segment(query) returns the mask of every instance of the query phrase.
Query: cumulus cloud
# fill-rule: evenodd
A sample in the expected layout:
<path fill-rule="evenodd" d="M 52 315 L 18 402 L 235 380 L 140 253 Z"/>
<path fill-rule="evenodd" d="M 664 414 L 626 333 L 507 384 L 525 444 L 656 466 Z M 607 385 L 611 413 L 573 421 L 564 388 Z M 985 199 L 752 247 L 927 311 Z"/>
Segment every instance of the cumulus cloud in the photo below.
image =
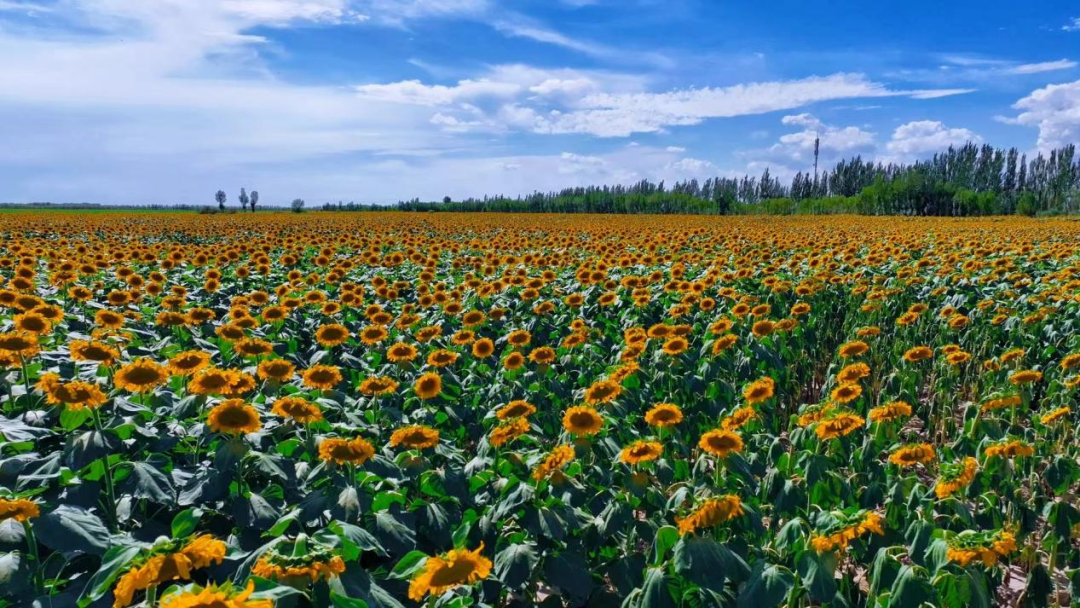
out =
<path fill-rule="evenodd" d="M 1038 89 L 1015 103 L 1013 107 L 1021 111 L 1019 115 L 1005 122 L 1036 128 L 1040 131 L 1037 144 L 1040 149 L 1045 150 L 1080 141 L 1080 80 L 1071 83 L 1051 85 Z"/>
<path fill-rule="evenodd" d="M 876 149 L 875 134 L 856 126 L 843 127 L 826 124 L 814 115 L 807 113 L 783 116 L 781 123 L 788 126 L 801 127 L 800 131 L 782 135 L 776 143 L 766 149 L 744 152 L 743 156 L 757 163 L 772 163 L 779 166 L 805 168 L 813 165 L 815 141 L 820 141 L 819 151 L 821 163 L 827 164 L 851 155 L 872 153 Z"/>
<path fill-rule="evenodd" d="M 518 84 L 479 79 L 481 80 L 461 80 L 454 86 L 434 85 L 426 85 L 417 79 L 387 84 L 372 84 L 355 86 L 355 90 L 361 97 L 383 101 L 422 105 L 445 105 L 463 101 L 486 97 L 511 97 L 522 91 Z"/>
<path fill-rule="evenodd" d="M 1077 17 L 1062 27 L 1063 30 L 1070 32 L 1080 31 L 1080 17 Z"/>
<path fill-rule="evenodd" d="M 923 120 L 910 122 L 899 127 L 895 131 L 886 147 L 889 152 L 901 158 L 915 157 L 947 149 L 948 147 L 962 145 L 968 142 L 978 143 L 982 141 L 981 137 L 966 128 L 949 128 L 939 121 Z"/>
<path fill-rule="evenodd" d="M 694 177 L 710 176 L 716 173 L 716 167 L 712 162 L 705 160 L 688 157 L 669 163 L 665 167 L 666 169 Z"/>

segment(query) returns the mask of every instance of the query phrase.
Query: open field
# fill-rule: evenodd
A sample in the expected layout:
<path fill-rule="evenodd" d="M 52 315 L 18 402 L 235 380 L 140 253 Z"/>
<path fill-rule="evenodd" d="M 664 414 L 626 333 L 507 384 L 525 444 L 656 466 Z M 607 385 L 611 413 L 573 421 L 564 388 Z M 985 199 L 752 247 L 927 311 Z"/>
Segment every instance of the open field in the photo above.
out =
<path fill-rule="evenodd" d="M 53 606 L 388 607 L 407 606 L 920 606 L 1057 605 L 1080 587 L 1076 395 L 1080 377 L 1080 223 L 1062 220 L 831 217 L 827 218 L 364 213 L 348 214 L 4 213 L 0 246 L 0 605 L 29 606 L 34 598 L 51 595 Z"/>

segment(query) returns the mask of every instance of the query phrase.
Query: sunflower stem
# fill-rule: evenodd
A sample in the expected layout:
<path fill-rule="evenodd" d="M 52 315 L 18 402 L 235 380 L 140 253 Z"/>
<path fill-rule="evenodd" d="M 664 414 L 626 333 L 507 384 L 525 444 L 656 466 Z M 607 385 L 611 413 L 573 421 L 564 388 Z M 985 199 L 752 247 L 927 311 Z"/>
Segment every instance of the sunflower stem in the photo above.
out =
<path fill-rule="evenodd" d="M 115 487 L 109 460 L 109 454 L 103 458 L 104 472 L 103 478 L 105 482 L 107 503 L 105 511 L 108 518 L 110 527 L 112 532 L 118 532 L 119 528 L 118 518 L 116 510 L 116 504 Z M 96 431 L 104 437 L 104 433 L 97 408 L 91 408 L 93 422 Z"/>
<path fill-rule="evenodd" d="M 25 536 L 28 547 L 28 552 L 32 562 L 32 579 L 35 591 L 40 594 L 45 592 L 44 583 L 44 576 L 38 550 L 38 545 L 31 521 L 24 521 L 22 524 L 25 532 Z"/>

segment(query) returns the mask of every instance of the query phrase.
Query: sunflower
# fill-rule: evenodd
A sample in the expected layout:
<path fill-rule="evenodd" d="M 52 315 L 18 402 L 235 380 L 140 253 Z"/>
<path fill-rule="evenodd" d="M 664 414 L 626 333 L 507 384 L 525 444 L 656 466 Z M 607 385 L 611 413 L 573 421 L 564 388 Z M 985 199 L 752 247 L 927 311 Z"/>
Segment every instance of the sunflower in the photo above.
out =
<path fill-rule="evenodd" d="M 679 532 L 684 535 L 693 533 L 697 530 L 712 528 L 720 524 L 731 520 L 744 514 L 740 498 L 736 495 L 731 494 L 723 496 L 710 498 L 687 516 L 683 518 L 676 518 L 676 522 Z"/>
<path fill-rule="evenodd" d="M 349 464 L 358 465 L 362 464 L 374 456 L 375 451 L 370 442 L 362 438 L 347 439 L 341 438 L 326 438 L 318 445 L 319 457 L 324 461 L 340 464 Z"/>
<path fill-rule="evenodd" d="M 848 411 L 842 410 L 829 410 L 817 423 L 815 432 L 819 439 L 826 440 L 845 436 L 853 432 L 865 424 L 865 419 L 858 415 Z"/>
<path fill-rule="evenodd" d="M 556 357 L 555 349 L 545 346 L 543 347 L 537 347 L 531 351 L 528 358 L 534 363 L 541 365 L 546 365 L 552 363 Z"/>
<path fill-rule="evenodd" d="M 321 421 L 323 420 L 322 412 L 318 405 L 312 403 L 303 398 L 292 396 L 285 396 L 277 399 L 273 404 L 271 412 L 276 415 L 285 418 L 293 419 L 302 424 L 308 424 Z"/>
<path fill-rule="evenodd" d="M 763 402 L 774 396 L 775 392 L 775 383 L 771 377 L 764 377 L 751 383 L 744 388 L 743 395 L 746 402 L 750 405 L 755 405 Z"/>
<path fill-rule="evenodd" d="M 387 377 L 373 377 L 365 378 L 360 385 L 360 392 L 368 396 L 389 394 L 395 392 L 398 387 L 398 383 L 392 379 Z"/>
<path fill-rule="evenodd" d="M 948 354 L 946 359 L 949 364 L 954 366 L 958 366 L 965 363 L 971 359 L 971 354 L 962 350 L 958 350 Z"/>
<path fill-rule="evenodd" d="M 1058 408 L 1040 417 L 1040 422 L 1044 425 L 1049 425 L 1062 419 L 1071 413 L 1071 409 L 1068 405 L 1063 407 Z"/>
<path fill-rule="evenodd" d="M 28 312 L 14 316 L 13 323 L 15 331 L 25 332 L 29 334 L 40 335 L 48 334 L 52 328 L 52 322 L 40 314 L 33 312 Z"/>
<path fill-rule="evenodd" d="M 334 346 L 342 344 L 349 339 L 350 333 L 345 326 L 338 324 L 328 324 L 322 326 L 316 331 L 315 338 L 318 343 L 323 346 Z"/>
<path fill-rule="evenodd" d="M 38 504 L 31 500 L 19 498 L 13 499 L 8 499 L 0 498 L 0 521 L 14 519 L 16 522 L 23 523 L 40 516 L 40 508 Z"/>
<path fill-rule="evenodd" d="M 676 356 L 686 351 L 689 346 L 689 342 L 683 337 L 679 336 L 675 336 L 668 339 L 663 345 L 662 350 L 666 355 L 672 356 Z"/>
<path fill-rule="evenodd" d="M 267 355 L 273 352 L 273 345 L 268 341 L 256 338 L 246 338 L 235 342 L 233 346 L 233 350 L 247 357 L 259 357 Z"/>
<path fill-rule="evenodd" d="M 171 358 L 168 363 L 168 368 L 171 375 L 178 376 L 190 376 L 201 370 L 206 368 L 210 365 L 211 355 L 205 351 L 193 350 L 179 353 Z"/>
<path fill-rule="evenodd" d="M 293 545 L 291 552 L 287 554 L 281 552 L 282 544 L 272 547 L 261 555 L 252 569 L 252 574 L 264 578 L 274 580 L 287 585 L 307 584 L 320 580 L 329 580 L 338 576 L 345 571 L 345 563 L 341 557 L 334 554 L 332 548 L 310 541 L 305 535 L 301 535 Z"/>
<path fill-rule="evenodd" d="M 497 410 L 496 415 L 499 420 L 505 420 L 522 417 L 527 417 L 537 412 L 537 408 L 525 400 L 515 400 L 502 407 Z"/>
<path fill-rule="evenodd" d="M 837 374 L 837 380 L 841 383 L 854 383 L 870 375 L 871 371 L 868 365 L 862 362 L 858 362 L 847 366 L 840 370 Z"/>
<path fill-rule="evenodd" d="M 1010 440 L 1006 439 L 985 448 L 984 453 L 987 458 L 998 457 L 1008 458 L 1027 457 L 1034 455 L 1034 447 L 1027 443 L 1021 440 Z"/>
<path fill-rule="evenodd" d="M 659 442 L 642 440 L 639 440 L 623 448 L 620 454 L 620 461 L 631 465 L 656 460 L 662 455 L 663 447 Z"/>
<path fill-rule="evenodd" d="M 238 379 L 238 374 L 233 370 L 226 370 L 210 367 L 197 372 L 189 382 L 187 388 L 192 394 L 205 396 L 212 395 L 222 395 L 227 394 Z"/>
<path fill-rule="evenodd" d="M 871 409 L 869 413 L 869 417 L 872 422 L 890 422 L 911 416 L 913 409 L 909 404 L 901 401 L 896 401 Z"/>
<path fill-rule="evenodd" d="M 157 387 L 163 385 L 168 379 L 168 370 L 147 358 L 142 358 L 125 365 L 115 372 L 113 376 L 113 382 L 115 386 L 133 393 L 144 393 L 152 391 Z"/>
<path fill-rule="evenodd" d="M 456 352 L 444 349 L 438 349 L 429 353 L 427 360 L 427 365 L 438 368 L 446 367 L 456 362 L 459 356 Z"/>
<path fill-rule="evenodd" d="M 936 455 L 934 448 L 931 444 L 922 443 L 904 446 L 891 453 L 889 458 L 889 462 L 903 468 L 908 468 L 918 464 L 925 464 L 935 459 Z"/>
<path fill-rule="evenodd" d="M 39 349 L 38 337 L 33 334 L 25 332 L 10 332 L 6 333 L 0 333 L 0 351 L 8 352 L 17 357 L 24 358 L 31 357 L 37 353 Z"/>
<path fill-rule="evenodd" d="M 492 342 L 490 338 L 483 338 L 473 341 L 472 352 L 476 359 L 485 359 L 495 353 L 495 342 Z"/>
<path fill-rule="evenodd" d="M 585 402 L 590 405 L 596 405 L 610 402 L 617 398 L 622 392 L 622 388 L 619 383 L 609 380 L 601 380 L 594 383 L 585 390 Z"/>
<path fill-rule="evenodd" d="M 112 365 L 120 356 L 119 351 L 112 346 L 103 342 L 92 341 L 74 340 L 69 344 L 69 352 L 73 361 L 86 361 L 93 362 L 104 365 Z"/>
<path fill-rule="evenodd" d="M 730 348 L 738 342 L 738 334 L 727 334 L 719 337 L 713 343 L 711 351 L 713 355 L 719 355 Z"/>
<path fill-rule="evenodd" d="M 933 358 L 933 350 L 926 346 L 917 346 L 909 349 L 904 353 L 903 358 L 906 362 L 912 363 Z"/>
<path fill-rule="evenodd" d="M 77 411 L 86 408 L 98 408 L 108 400 L 98 384 L 78 381 L 63 383 L 59 382 L 59 378 L 56 374 L 50 373 L 42 377 L 37 386 L 46 393 L 48 404 L 66 404 L 69 410 Z"/>
<path fill-rule="evenodd" d="M 859 384 L 853 383 L 846 383 L 840 385 L 833 389 L 830 395 L 832 400 L 837 403 L 845 404 L 855 400 L 862 394 L 862 388 Z"/>
<path fill-rule="evenodd" d="M 841 358 L 848 358 L 857 357 L 865 353 L 869 350 L 869 346 L 864 341 L 853 341 L 841 345 L 838 351 Z"/>
<path fill-rule="evenodd" d="M 364 344 L 370 346 L 377 344 L 387 339 L 389 335 L 385 327 L 378 325 L 372 325 L 365 328 L 360 332 L 359 337 Z"/>
<path fill-rule="evenodd" d="M 1034 370 L 1020 370 L 1011 374 L 1009 378 L 1010 384 L 1019 385 L 1030 384 L 1041 381 L 1043 376 L 1042 372 Z"/>
<path fill-rule="evenodd" d="M 955 562 L 962 567 L 966 567 L 973 562 L 981 562 L 984 566 L 992 567 L 1002 558 L 1019 550 L 1013 534 L 1003 529 L 995 532 L 985 533 L 962 533 L 951 538 L 948 544 L 946 556 L 949 561 Z"/>
<path fill-rule="evenodd" d="M 983 402 L 979 408 L 983 411 L 994 411 L 1018 406 L 1022 404 L 1024 399 L 1019 395 L 1009 395 L 1007 396 L 991 398 Z"/>
<path fill-rule="evenodd" d="M 593 408 L 586 406 L 576 406 L 568 409 L 565 413 L 562 420 L 564 429 L 569 433 L 580 436 L 589 436 L 599 433 L 603 425 L 604 420 Z"/>
<path fill-rule="evenodd" d="M 295 375 L 295 365 L 284 359 L 267 359 L 260 362 L 257 368 L 257 373 L 258 377 L 265 381 L 273 381 L 281 383 L 291 380 Z"/>
<path fill-rule="evenodd" d="M 507 355 L 503 362 L 503 367 L 507 370 L 511 371 L 519 369 L 524 365 L 526 358 L 521 352 L 515 351 Z"/>
<path fill-rule="evenodd" d="M 249 581 L 246 588 L 239 592 L 228 583 L 220 586 L 214 585 L 201 589 L 197 587 L 191 590 L 178 592 L 165 597 L 160 604 L 162 608 L 273 608 L 273 601 L 268 599 L 253 600 L 248 598 L 255 592 L 254 581 Z"/>
<path fill-rule="evenodd" d="M 331 390 L 342 382 L 342 376 L 337 366 L 325 365 L 320 364 L 311 367 L 304 371 L 302 375 L 303 384 L 309 388 L 325 390 Z"/>
<path fill-rule="evenodd" d="M 108 329 L 119 329 L 125 324 L 125 316 L 116 312 L 105 309 L 100 309 L 95 315 L 95 323 L 100 327 Z"/>
<path fill-rule="evenodd" d="M 489 435 L 489 441 L 492 446 L 499 447 L 514 439 L 523 435 L 529 431 L 530 427 L 528 422 L 525 418 L 520 417 L 507 420 L 494 428 Z"/>
<path fill-rule="evenodd" d="M 540 481 L 547 478 L 558 471 L 561 475 L 561 469 L 575 459 L 575 452 L 572 446 L 565 445 L 561 445 L 554 448 L 535 469 L 532 474 L 532 478 L 536 481 Z"/>
<path fill-rule="evenodd" d="M 524 346 L 528 346 L 529 342 L 532 341 L 532 334 L 523 329 L 518 329 L 507 334 L 506 339 L 506 343 L 516 348 L 520 348 Z"/>
<path fill-rule="evenodd" d="M 683 414 L 680 408 L 676 405 L 668 403 L 661 403 L 653 406 L 645 415 L 645 421 L 651 426 L 659 428 L 667 428 L 672 427 L 683 421 Z"/>
<path fill-rule="evenodd" d="M 484 546 L 482 542 L 476 550 L 455 549 L 441 556 L 428 557 L 423 568 L 410 582 L 408 594 L 410 599 L 418 602 L 428 595 L 439 596 L 456 587 L 463 585 L 470 585 L 487 578 L 491 572 L 492 562 L 482 555 Z"/>
<path fill-rule="evenodd" d="M 754 336 L 760 338 L 769 336 L 775 331 L 776 325 L 772 320 L 764 319 L 756 322 L 752 325 L 751 330 Z"/>
<path fill-rule="evenodd" d="M 215 406 L 210 410 L 207 421 L 208 425 L 213 432 L 225 433 L 234 435 L 256 433 L 262 428 L 258 411 L 252 406 L 246 403 L 241 399 L 228 399 Z"/>
<path fill-rule="evenodd" d="M 391 362 L 398 363 L 408 362 L 414 360 L 418 355 L 417 349 L 412 345 L 401 342 L 397 342 L 387 349 L 387 357 Z"/>
<path fill-rule="evenodd" d="M 721 429 L 729 431 L 733 431 L 743 427 L 751 420 L 757 417 L 757 414 L 753 407 L 747 406 L 735 410 L 731 415 L 724 418 L 721 422 Z"/>
<path fill-rule="evenodd" d="M 208 535 L 203 535 L 187 541 L 165 541 L 154 546 L 150 555 L 137 558 L 132 565 L 116 582 L 113 590 L 114 598 L 113 608 L 120 608 L 130 604 L 136 592 L 154 587 L 176 580 L 191 580 L 192 570 L 205 568 L 213 564 L 222 564 L 226 551 L 225 543 Z"/>
<path fill-rule="evenodd" d="M 434 372 L 429 372 L 420 376 L 414 383 L 414 393 L 422 400 L 429 400 L 438 396 L 442 390 L 442 381 L 440 376 Z"/>
<path fill-rule="evenodd" d="M 699 447 L 709 453 L 722 458 L 726 457 L 732 453 L 738 453 L 742 452 L 744 445 L 742 438 L 736 432 L 720 429 L 714 429 L 703 434 L 700 439 L 698 445 Z"/>
<path fill-rule="evenodd" d="M 939 499 L 943 499 L 967 487 L 974 480 L 978 466 L 976 459 L 972 457 L 966 457 L 960 464 L 942 464 L 942 474 L 935 486 L 935 494 Z"/>
<path fill-rule="evenodd" d="M 884 530 L 882 525 L 884 521 L 883 517 L 871 511 L 864 511 L 861 516 L 856 514 L 855 518 L 849 518 L 845 521 L 841 521 L 824 534 L 812 534 L 810 541 L 811 547 L 818 553 L 824 553 L 847 549 L 852 540 L 871 533 L 884 536 Z"/>
<path fill-rule="evenodd" d="M 404 446 L 410 449 L 415 449 L 419 450 L 436 447 L 439 443 L 439 431 L 430 427 L 421 425 L 413 425 L 396 430 L 392 435 L 390 440 L 391 446 L 395 447 Z"/>
<path fill-rule="evenodd" d="M 1061 360 L 1060 364 L 1061 370 L 1069 370 L 1080 367 L 1080 353 L 1073 353 L 1066 356 Z"/>

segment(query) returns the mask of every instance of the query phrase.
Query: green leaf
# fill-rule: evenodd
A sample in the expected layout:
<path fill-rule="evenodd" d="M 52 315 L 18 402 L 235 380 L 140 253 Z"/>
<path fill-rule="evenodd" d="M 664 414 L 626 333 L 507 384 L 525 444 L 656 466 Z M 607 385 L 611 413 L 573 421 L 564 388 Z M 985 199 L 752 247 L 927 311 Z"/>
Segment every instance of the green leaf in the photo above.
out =
<path fill-rule="evenodd" d="M 170 479 L 160 470 L 148 463 L 135 461 L 130 463 L 132 467 L 130 476 L 122 483 L 122 489 L 137 498 L 142 498 L 161 505 L 172 505 L 175 501 L 175 490 Z"/>
<path fill-rule="evenodd" d="M 371 608 L 404 608 L 403 604 L 396 599 L 392 594 L 378 585 L 373 577 L 357 563 L 351 563 L 347 567 L 345 572 L 341 574 L 337 581 L 341 586 L 343 593 L 341 595 L 355 601 L 359 601 Z"/>
<path fill-rule="evenodd" d="M 80 507 L 68 505 L 61 505 L 54 510 L 41 516 L 34 524 L 34 529 L 39 539 L 45 546 L 68 555 L 76 553 L 87 553 L 95 555 L 103 555 L 107 552 L 110 542 L 110 532 L 97 516 Z"/>
<path fill-rule="evenodd" d="M 676 604 L 668 587 L 668 582 L 663 570 L 658 568 L 649 568 L 642 587 L 634 605 L 639 608 L 676 608 Z"/>
<path fill-rule="evenodd" d="M 522 544 L 515 544 L 509 546 L 498 553 L 495 558 L 494 563 L 495 573 L 498 579 L 511 589 L 519 589 L 531 576 L 533 568 L 537 565 L 539 558 L 532 545 Z"/>
<path fill-rule="evenodd" d="M 103 557 L 101 565 L 88 583 L 86 597 L 91 600 L 96 600 L 102 597 L 111 590 L 114 582 L 121 573 L 125 572 L 133 559 L 142 551 L 138 545 L 120 545 L 110 548 Z"/>
<path fill-rule="evenodd" d="M 919 606 L 926 602 L 936 604 L 936 594 L 934 589 L 926 579 L 920 577 L 912 566 L 903 565 L 892 587 L 890 595 L 890 605 L 899 606 Z"/>
<path fill-rule="evenodd" d="M 673 526 L 663 526 L 656 533 L 653 545 L 653 557 L 652 566 L 658 566 L 663 563 L 671 549 L 679 542 L 680 536 L 677 529 Z"/>
<path fill-rule="evenodd" d="M 172 537 L 177 539 L 189 536 L 195 531 L 203 514 L 202 509 L 196 508 L 188 508 L 178 513 L 172 520 L 171 527 Z"/>
<path fill-rule="evenodd" d="M 798 570 L 801 577 L 803 586 L 809 590 L 811 599 L 820 602 L 831 601 L 837 593 L 837 587 L 835 577 L 836 557 L 831 553 L 819 554 L 811 550 L 803 552 L 798 563 Z"/>
<path fill-rule="evenodd" d="M 679 574 L 701 587 L 717 591 L 723 590 L 725 578 L 738 582 L 744 580 L 749 573 L 749 568 L 741 558 L 725 546 L 709 538 L 685 537 L 674 547 L 674 567 Z"/>
<path fill-rule="evenodd" d="M 787 568 L 777 565 L 769 565 L 765 568 L 765 563 L 759 561 L 755 566 L 748 582 L 738 597 L 738 608 L 772 608 L 781 604 L 795 584 L 794 574 Z"/>
<path fill-rule="evenodd" d="M 410 579 L 420 568 L 423 561 L 427 559 L 427 555 L 421 551 L 414 550 L 409 552 L 399 560 L 392 570 L 390 576 L 396 579 Z"/>

